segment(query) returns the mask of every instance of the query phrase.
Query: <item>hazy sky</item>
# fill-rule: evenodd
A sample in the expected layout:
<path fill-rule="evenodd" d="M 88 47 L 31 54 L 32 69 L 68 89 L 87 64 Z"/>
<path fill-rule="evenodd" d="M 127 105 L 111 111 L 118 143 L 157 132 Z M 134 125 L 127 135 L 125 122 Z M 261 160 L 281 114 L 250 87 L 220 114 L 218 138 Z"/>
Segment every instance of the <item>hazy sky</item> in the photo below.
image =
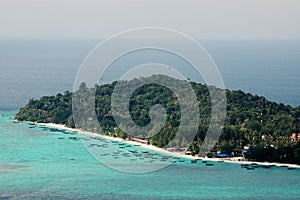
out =
<path fill-rule="evenodd" d="M 121 31 L 133 28 L 149 26 L 154 26 L 170 28 L 183 32 L 197 39 L 300 39 L 300 0 L 120 0 L 116 1 L 110 0 L 71 0 L 67 1 L 57 0 L 0 0 L 0 38 L 105 38 Z"/>

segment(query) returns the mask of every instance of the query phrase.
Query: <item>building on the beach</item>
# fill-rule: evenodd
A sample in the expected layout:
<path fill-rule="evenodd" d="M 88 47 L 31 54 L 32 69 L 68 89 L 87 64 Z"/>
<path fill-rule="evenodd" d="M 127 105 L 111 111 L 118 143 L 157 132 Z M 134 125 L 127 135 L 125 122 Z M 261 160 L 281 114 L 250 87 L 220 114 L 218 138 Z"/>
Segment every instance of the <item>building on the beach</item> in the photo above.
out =
<path fill-rule="evenodd" d="M 300 133 L 296 134 L 298 133 L 292 133 L 290 137 L 291 140 L 293 141 L 300 140 Z"/>
<path fill-rule="evenodd" d="M 150 141 L 145 139 L 141 139 L 137 137 L 133 136 L 128 136 L 128 139 L 134 141 L 139 142 L 145 144 L 149 144 L 150 142 Z"/>

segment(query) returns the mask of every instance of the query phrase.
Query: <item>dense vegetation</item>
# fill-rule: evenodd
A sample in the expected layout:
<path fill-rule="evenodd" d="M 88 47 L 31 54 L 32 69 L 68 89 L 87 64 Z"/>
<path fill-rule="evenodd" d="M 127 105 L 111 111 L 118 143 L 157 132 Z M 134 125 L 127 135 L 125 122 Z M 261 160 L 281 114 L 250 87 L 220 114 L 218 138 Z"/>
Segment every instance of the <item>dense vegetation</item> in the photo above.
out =
<path fill-rule="evenodd" d="M 227 102 L 227 109 L 226 118 L 219 141 L 214 147 L 213 152 L 232 153 L 236 155 L 240 155 L 244 153 L 247 158 L 259 161 L 271 161 L 300 164 L 300 140 L 290 138 L 292 133 L 300 133 L 300 107 L 293 107 L 279 103 L 269 101 L 265 98 L 240 91 L 232 91 L 226 90 Z M 137 89 L 132 96 L 129 102 L 129 106 L 130 114 L 134 122 L 140 126 L 144 126 L 150 123 L 149 111 L 151 107 L 156 104 L 160 104 L 165 108 L 167 116 L 166 122 L 159 133 L 148 138 L 152 144 L 162 147 L 167 144 L 174 136 L 180 123 L 180 106 L 176 97 L 169 89 L 163 86 L 154 84 L 148 84 Z M 58 94 L 54 96 L 45 96 L 38 100 L 30 99 L 28 103 L 25 107 L 20 109 L 15 118 L 18 120 L 58 123 L 65 124 L 70 127 L 74 127 L 74 122 L 72 114 L 72 93 L 66 92 L 63 94 Z M 104 134 L 115 135 L 118 137 L 126 138 L 130 132 L 124 133 L 117 126 L 111 112 L 111 98 L 116 82 L 115 83 L 98 86 L 92 89 L 88 89 L 83 82 L 77 94 L 95 93 L 95 110 L 101 129 L 87 120 L 81 123 L 79 128 L 100 132 L 102 130 Z M 189 149 L 193 154 L 199 153 L 199 148 L 203 143 L 210 119 L 211 104 L 207 85 L 190 82 L 197 96 L 201 115 L 197 134 Z M 250 150 L 242 151 L 244 146 L 248 146 Z M 152 76 L 146 79 L 157 79 L 157 76 Z M 91 111 L 87 110 L 83 112 L 87 114 Z M 130 82 L 140 81 L 136 79 Z"/>

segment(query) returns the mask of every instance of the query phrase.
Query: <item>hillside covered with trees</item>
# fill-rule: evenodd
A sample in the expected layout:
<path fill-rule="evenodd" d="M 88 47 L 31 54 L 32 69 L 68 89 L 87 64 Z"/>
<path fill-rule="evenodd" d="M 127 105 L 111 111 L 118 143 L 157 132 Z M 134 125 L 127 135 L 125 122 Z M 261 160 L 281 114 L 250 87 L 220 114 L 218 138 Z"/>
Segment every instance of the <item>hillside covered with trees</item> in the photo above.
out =
<path fill-rule="evenodd" d="M 239 91 L 232 91 L 226 90 L 227 103 L 226 118 L 219 141 L 211 152 L 233 153 L 237 155 L 245 154 L 246 158 L 261 161 L 268 161 L 300 164 L 300 138 L 291 138 L 292 133 L 300 133 L 300 106 L 294 107 L 270 101 L 263 97 Z M 167 116 L 166 121 L 159 133 L 147 139 L 154 145 L 161 147 L 165 146 L 174 136 L 180 124 L 180 106 L 178 100 L 171 90 L 163 86 L 155 84 L 148 84 L 138 88 L 130 98 L 129 105 L 130 115 L 135 123 L 140 126 L 146 126 L 150 121 L 149 110 L 153 105 L 160 104 L 165 108 Z M 45 96 L 38 99 L 30 99 L 26 106 L 20 109 L 15 118 L 21 121 L 28 121 L 57 123 L 66 125 L 69 127 L 75 127 L 72 112 L 72 92 L 66 92 L 63 94 L 59 94 L 52 96 Z M 81 123 L 79 128 L 92 131 L 124 138 L 130 136 L 130 131 L 125 133 L 117 126 L 111 111 L 111 98 L 116 82 L 99 86 L 97 85 L 93 88 L 87 88 L 84 83 L 80 87 L 77 93 L 95 93 L 95 110 L 101 129 L 94 124 L 89 124 L 88 120 Z M 199 148 L 203 143 L 210 119 L 211 105 L 208 86 L 198 83 L 190 83 L 196 94 L 199 104 L 200 118 L 197 134 L 189 148 L 192 154 L 199 154 Z M 158 75 L 146 78 L 149 79 L 157 79 Z M 129 82 L 140 81 L 135 79 Z M 170 78 L 160 76 L 162 78 Z M 85 113 L 89 113 L 88 109 Z"/>

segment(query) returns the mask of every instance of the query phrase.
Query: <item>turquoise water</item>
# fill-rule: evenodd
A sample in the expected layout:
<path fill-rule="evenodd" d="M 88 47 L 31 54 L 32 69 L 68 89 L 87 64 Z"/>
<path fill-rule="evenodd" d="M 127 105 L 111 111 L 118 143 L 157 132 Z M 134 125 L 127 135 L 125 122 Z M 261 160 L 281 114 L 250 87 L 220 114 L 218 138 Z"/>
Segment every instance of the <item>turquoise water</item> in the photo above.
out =
<path fill-rule="evenodd" d="M 0 125 L 0 198 L 49 199 L 300 199 L 300 169 L 289 170 L 285 168 L 273 167 L 269 169 L 259 168 L 252 170 L 247 170 L 236 164 L 220 163 L 216 162 L 213 166 L 207 166 L 201 162 L 194 164 L 187 160 L 174 163 L 163 169 L 151 173 L 137 174 L 126 173 L 106 167 L 90 155 L 80 140 L 70 139 L 78 136 L 74 133 L 46 129 L 41 126 L 34 126 L 24 123 L 14 123 L 11 119 L 16 112 L 0 112 Z M 140 152 L 146 150 L 139 147 L 126 147 L 127 151 L 131 150 Z"/>

